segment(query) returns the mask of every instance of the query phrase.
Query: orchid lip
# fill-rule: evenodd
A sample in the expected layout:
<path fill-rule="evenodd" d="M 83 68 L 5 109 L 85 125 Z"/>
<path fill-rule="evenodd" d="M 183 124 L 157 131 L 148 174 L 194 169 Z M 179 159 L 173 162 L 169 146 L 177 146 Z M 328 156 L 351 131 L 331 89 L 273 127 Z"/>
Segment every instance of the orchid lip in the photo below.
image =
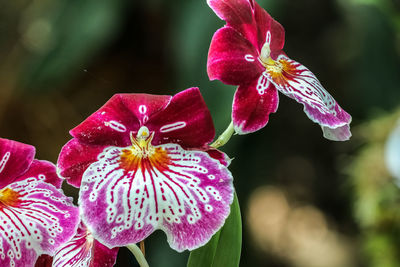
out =
<path fill-rule="evenodd" d="M 130 138 L 132 145 L 132 146 L 129 150 L 132 155 L 141 158 L 147 158 L 152 156 L 155 152 L 155 148 L 151 145 L 151 141 L 153 140 L 154 136 L 154 132 L 150 133 L 149 129 L 145 126 L 142 126 L 139 130 L 135 138 L 133 132 L 130 133 Z"/>
<path fill-rule="evenodd" d="M 165 230 L 172 239 L 175 227 L 188 227 L 209 218 L 207 214 L 215 214 L 219 212 L 218 219 L 213 219 L 212 223 L 214 228 L 221 218 L 227 215 L 228 207 L 225 203 L 230 201 L 226 193 L 230 185 L 230 176 L 228 171 L 220 169 L 219 162 L 210 158 L 206 152 L 195 152 L 182 149 L 179 145 L 171 143 L 155 146 L 151 144 L 153 133 L 143 126 L 137 133 L 131 133 L 132 146 L 124 147 L 108 147 L 98 156 L 98 160 L 89 166 L 83 176 L 83 184 L 80 202 L 84 210 L 83 221 L 90 226 L 96 239 L 110 247 L 119 246 L 126 243 L 124 230 L 133 230 L 136 234 L 131 238 L 133 243 L 140 241 L 157 228 Z M 104 221 L 101 227 L 94 215 L 100 213 Z M 97 206 L 102 208 L 97 211 Z M 99 231 L 104 233 L 99 236 Z"/>

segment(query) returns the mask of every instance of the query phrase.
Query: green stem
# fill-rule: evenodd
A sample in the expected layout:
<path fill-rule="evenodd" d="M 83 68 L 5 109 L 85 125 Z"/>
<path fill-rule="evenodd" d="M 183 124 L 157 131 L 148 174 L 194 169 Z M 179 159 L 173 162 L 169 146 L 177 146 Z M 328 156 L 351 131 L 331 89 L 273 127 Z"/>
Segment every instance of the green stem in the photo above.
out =
<path fill-rule="evenodd" d="M 224 145 L 229 141 L 231 137 L 235 132 L 233 125 L 233 124 L 232 120 L 231 122 L 227 128 L 218 138 L 215 142 L 210 145 L 210 146 L 214 148 L 218 148 Z"/>
<path fill-rule="evenodd" d="M 135 244 L 131 244 L 126 246 L 131 252 L 135 257 L 137 261 L 141 267 L 149 267 L 149 266 L 142 252 L 139 247 Z"/>

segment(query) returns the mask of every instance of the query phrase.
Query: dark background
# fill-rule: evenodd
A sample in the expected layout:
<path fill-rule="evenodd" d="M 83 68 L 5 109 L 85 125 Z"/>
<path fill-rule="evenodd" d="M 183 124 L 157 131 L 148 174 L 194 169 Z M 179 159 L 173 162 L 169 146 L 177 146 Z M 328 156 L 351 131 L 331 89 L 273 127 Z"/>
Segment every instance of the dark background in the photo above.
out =
<path fill-rule="evenodd" d="M 362 170 L 385 168 L 380 152 L 365 152 L 371 146 L 383 147 L 384 141 L 395 120 L 391 115 L 400 102 L 400 0 L 265 0 L 259 2 L 286 30 L 285 53 L 311 69 L 343 108 L 353 116 L 353 138 L 348 142 L 332 142 L 324 139 L 319 126 L 311 122 L 302 111 L 302 106 L 281 94 L 278 112 L 272 115 L 267 127 L 251 135 L 235 136 L 222 150 L 234 159 L 230 167 L 242 210 L 244 232 L 241 266 L 314 267 L 379 266 L 396 266 L 400 264 L 396 255 L 400 249 L 397 224 L 400 216 L 396 212 L 387 218 L 376 196 L 390 196 L 385 205 L 394 210 L 399 207 L 398 190 L 385 172 L 373 176 L 371 171 L 362 176 Z M 139 92 L 171 95 L 191 86 L 199 86 L 212 114 L 218 136 L 229 123 L 234 87 L 224 85 L 218 81 L 209 82 L 206 72 L 207 51 L 213 34 L 223 24 L 203 0 L 112 0 L 107 1 L 89 0 L 0 0 L 0 136 L 37 146 L 37 158 L 56 162 L 60 148 L 71 138 L 67 132 L 105 103 L 113 94 L 123 92 L 132 93 Z M 170 249 L 162 232 L 157 232 L 146 240 L 147 258 L 151 266 L 185 266 L 188 253 L 178 253 Z M 134 261 L 125 249 L 121 249 L 116 266 L 126 266 Z M 76 198 L 77 190 L 65 185 L 65 193 Z M 381 182 L 371 184 L 366 178 L 370 174 L 373 182 L 384 177 L 384 191 Z M 377 157 L 365 162 L 361 159 L 364 152 Z M 372 219 L 368 216 L 375 208 L 379 210 Z M 385 216 L 383 225 L 379 216 Z"/>

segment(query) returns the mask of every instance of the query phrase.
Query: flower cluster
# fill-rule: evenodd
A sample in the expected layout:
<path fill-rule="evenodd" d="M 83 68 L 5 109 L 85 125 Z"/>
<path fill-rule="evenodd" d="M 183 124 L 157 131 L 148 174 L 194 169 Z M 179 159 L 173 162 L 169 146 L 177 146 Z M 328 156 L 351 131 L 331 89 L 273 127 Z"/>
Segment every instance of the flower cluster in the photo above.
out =
<path fill-rule="evenodd" d="M 73 137 L 62 149 L 56 167 L 52 163 L 34 159 L 35 147 L 0 138 L 0 266 L 33 266 L 40 255 L 44 255 L 37 261 L 37 265 L 48 266 L 111 266 L 115 264 L 118 248 L 140 242 L 157 229 L 164 231 L 171 247 L 177 251 L 192 250 L 204 245 L 223 225 L 229 214 L 234 195 L 233 176 L 227 168 L 231 160 L 211 144 L 215 134 L 211 116 L 198 88 L 189 88 L 173 96 L 140 94 L 116 94 L 98 110 L 69 132 Z M 210 46 L 207 69 L 210 80 L 218 79 L 225 83 L 238 86 L 234 97 L 232 113 L 233 129 L 241 135 L 259 130 L 267 124 L 269 115 L 278 109 L 278 91 L 304 105 L 304 111 L 311 120 L 320 124 L 326 138 L 334 140 L 347 140 L 351 135 L 349 128 L 351 118 L 322 86 L 314 74 L 301 64 L 291 59 L 282 51 L 284 43 L 284 28 L 253 0 L 208 0 L 209 5 L 226 24 L 214 34 Z M 78 206 L 74 206 L 71 199 L 65 196 L 60 188 L 64 178 L 70 185 L 80 188 Z"/>

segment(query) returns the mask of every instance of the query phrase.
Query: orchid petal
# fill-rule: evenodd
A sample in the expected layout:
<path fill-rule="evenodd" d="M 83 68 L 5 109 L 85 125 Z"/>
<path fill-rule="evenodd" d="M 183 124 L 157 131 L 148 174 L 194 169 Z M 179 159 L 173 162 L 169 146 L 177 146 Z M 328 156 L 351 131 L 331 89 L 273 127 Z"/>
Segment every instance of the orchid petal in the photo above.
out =
<path fill-rule="evenodd" d="M 288 58 L 284 55 L 279 55 L 276 60 L 280 65 L 279 70 L 275 69 L 278 67 L 267 68 L 263 75 L 272 83 L 274 84 L 279 91 L 291 98 L 304 105 L 304 111 L 310 119 L 316 123 L 320 124 L 324 133 L 324 137 L 331 140 L 340 141 L 348 140 L 351 135 L 349 125 L 351 121 L 351 116 L 339 106 L 332 96 L 325 90 L 313 73 L 304 66 L 297 62 Z"/>
<path fill-rule="evenodd" d="M 282 49 L 284 44 L 284 28 L 276 21 L 263 9 L 254 1 L 244 0 L 207 0 L 208 4 L 211 8 L 221 19 L 226 21 L 228 26 L 230 26 L 236 30 L 250 42 L 259 52 L 266 41 L 267 34 L 269 31 L 271 41 L 270 45 L 272 49 Z"/>
<path fill-rule="evenodd" d="M 239 134 L 246 134 L 257 131 L 265 126 L 269 119 L 269 114 L 277 111 L 279 99 L 278 96 L 278 92 L 273 84 L 268 81 L 264 75 L 262 75 L 257 79 L 255 79 L 252 83 L 244 85 L 240 85 L 237 90 L 234 97 L 232 115 L 232 119 L 235 131 Z"/>
<path fill-rule="evenodd" d="M 51 184 L 60 190 L 63 180 L 57 175 L 56 170 L 56 166 L 52 163 L 48 161 L 42 160 L 36 160 L 35 158 L 30 166 L 27 172 L 26 172 L 15 180 L 16 181 L 23 180 L 30 177 L 37 177 L 41 174 L 44 178 L 43 182 Z"/>
<path fill-rule="evenodd" d="M 57 164 L 59 175 L 65 178 L 68 183 L 76 187 L 80 187 L 82 175 L 90 164 L 97 160 L 97 155 L 101 153 L 104 150 L 105 146 L 90 145 L 80 142 L 75 138 L 64 145 L 59 155 Z"/>
<path fill-rule="evenodd" d="M 211 148 L 210 148 L 205 151 L 206 152 L 207 152 L 211 158 L 218 160 L 221 164 L 227 167 L 230 165 L 231 161 L 231 160 L 226 154 L 222 152 L 217 149 Z"/>
<path fill-rule="evenodd" d="M 237 27 L 244 24 L 250 24 L 253 22 L 252 9 L 252 4 L 247 0 L 207 0 L 207 2 L 210 7 L 217 15 L 220 19 L 226 21 L 230 26 Z"/>
<path fill-rule="evenodd" d="M 171 97 L 169 96 L 162 96 L 143 94 L 116 94 L 102 107 L 79 125 L 70 131 L 71 135 L 83 142 L 99 145 L 112 145 L 125 146 L 130 143 L 129 132 L 146 123 L 150 116 L 165 107 L 168 103 Z"/>
<path fill-rule="evenodd" d="M 34 158 L 35 153 L 35 149 L 33 146 L 29 145 L 6 139 L 0 138 L 0 190 L 8 184 L 14 181 L 20 175 L 27 171 L 32 162 Z"/>
<path fill-rule="evenodd" d="M 150 131 L 157 133 L 154 137 L 152 144 L 157 145 L 167 143 L 177 143 L 186 148 L 200 148 L 205 146 L 212 141 L 215 135 L 214 127 L 211 115 L 198 88 L 189 88 L 173 96 L 170 102 L 162 112 L 155 114 L 146 124 Z"/>
<path fill-rule="evenodd" d="M 217 31 L 214 35 L 212 39 L 208 55 L 207 70 L 209 78 L 212 80 L 218 79 L 227 84 L 237 85 L 243 83 L 248 82 L 259 76 L 265 69 L 258 61 L 258 53 L 254 46 L 238 32 L 231 27 L 225 26 Z"/>
<path fill-rule="evenodd" d="M 56 253 L 53 260 L 53 267 L 62 267 L 75 266 L 88 267 L 95 266 L 110 267 L 114 266 L 119 248 L 110 249 L 106 247 L 99 242 L 95 240 L 91 234 L 83 224 L 81 224 L 77 231 L 76 235 L 69 241 L 63 244 L 63 245 Z"/>
<path fill-rule="evenodd" d="M 128 160 L 124 156 L 130 148 L 108 147 L 98 157 L 97 161 L 90 165 L 83 175 L 81 190 L 79 201 L 82 212 L 82 219 L 95 238 L 108 247 L 122 246 L 141 241 L 158 228 L 166 232 L 171 247 L 179 251 L 196 248 L 206 243 L 211 237 L 223 224 L 229 213 L 229 206 L 233 198 L 232 176 L 226 168 L 206 153 L 201 151 L 185 150 L 177 144 L 164 144 L 155 147 L 155 154 L 138 162 L 135 158 Z"/>
<path fill-rule="evenodd" d="M 52 185 L 42 182 L 47 179 L 44 174 L 37 174 L 37 176 L 14 182 L 10 184 L 0 192 L 3 198 L 0 204 L 0 266 L 33 266 L 39 254 L 53 254 L 58 247 L 69 239 L 74 235 L 79 219 L 79 213 L 77 208 L 73 206 L 72 199 L 65 197 L 62 192 Z"/>

